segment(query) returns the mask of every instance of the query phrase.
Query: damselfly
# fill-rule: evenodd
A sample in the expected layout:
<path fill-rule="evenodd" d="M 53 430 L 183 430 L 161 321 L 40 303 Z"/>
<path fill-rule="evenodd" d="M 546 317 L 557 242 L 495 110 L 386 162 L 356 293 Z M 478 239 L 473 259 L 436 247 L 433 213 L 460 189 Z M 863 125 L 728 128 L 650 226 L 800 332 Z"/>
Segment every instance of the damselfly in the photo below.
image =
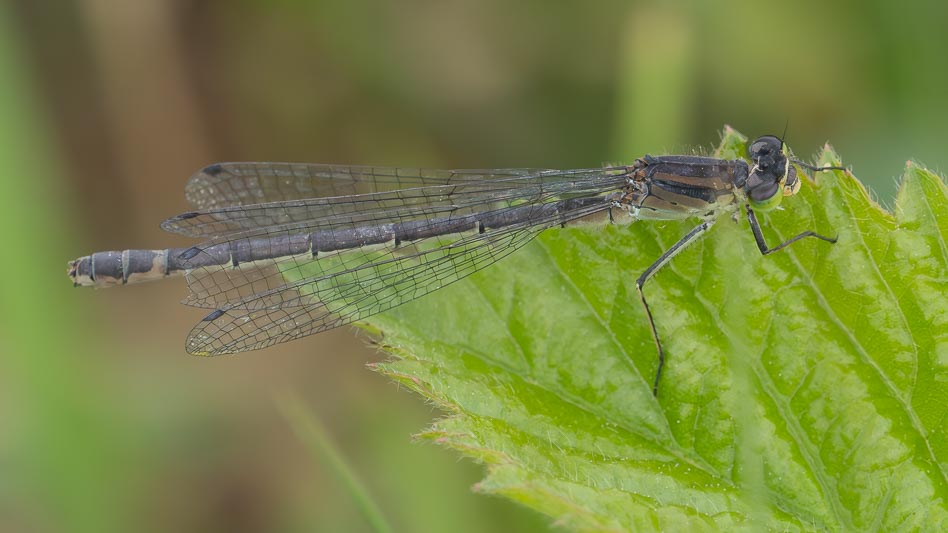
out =
<path fill-rule="evenodd" d="M 807 230 L 771 248 L 766 242 L 755 212 L 774 209 L 785 196 L 795 195 L 801 186 L 794 164 L 816 171 L 841 168 L 812 166 L 790 158 L 780 137 L 762 136 L 747 147 L 748 161 L 684 155 L 646 156 L 627 166 L 566 170 L 531 169 L 439 170 L 277 163 L 224 163 L 207 166 L 189 179 L 185 195 L 196 210 L 167 219 L 160 226 L 167 231 L 205 240 L 202 244 L 188 248 L 99 252 L 70 262 L 68 272 L 75 285 L 105 287 L 185 274 L 190 291 L 186 304 L 214 309 L 191 330 L 185 347 L 191 354 L 214 355 L 259 349 L 344 325 L 392 308 L 450 284 L 505 257 L 548 228 L 591 223 L 623 224 L 642 219 L 665 220 L 695 218 L 701 222 L 660 256 L 635 281 L 659 355 L 652 391 L 656 395 L 666 355 L 642 287 L 679 252 L 707 232 L 718 217 L 744 208 L 760 253 L 767 255 L 809 236 L 832 244 L 836 239 Z"/>

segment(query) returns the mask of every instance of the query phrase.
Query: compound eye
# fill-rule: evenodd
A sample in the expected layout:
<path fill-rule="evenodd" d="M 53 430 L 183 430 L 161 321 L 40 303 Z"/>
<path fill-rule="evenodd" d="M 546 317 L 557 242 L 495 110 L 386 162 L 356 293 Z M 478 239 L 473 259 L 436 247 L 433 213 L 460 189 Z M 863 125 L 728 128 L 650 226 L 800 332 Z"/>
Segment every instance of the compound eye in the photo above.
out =
<path fill-rule="evenodd" d="M 762 183 L 747 192 L 753 204 L 759 204 L 768 201 L 778 194 L 779 188 L 779 183 L 773 178 Z"/>
<path fill-rule="evenodd" d="M 747 152 L 748 158 L 757 163 L 762 158 L 768 158 L 774 154 L 779 153 L 782 149 L 782 141 L 775 136 L 767 135 L 758 138 L 747 146 Z"/>

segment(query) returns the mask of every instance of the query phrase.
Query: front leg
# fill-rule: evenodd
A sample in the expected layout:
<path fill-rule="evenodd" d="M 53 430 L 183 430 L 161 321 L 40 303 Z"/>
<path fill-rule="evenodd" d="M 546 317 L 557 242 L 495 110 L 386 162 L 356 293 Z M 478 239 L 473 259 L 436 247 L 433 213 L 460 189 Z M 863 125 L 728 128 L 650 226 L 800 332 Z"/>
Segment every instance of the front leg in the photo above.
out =
<path fill-rule="evenodd" d="M 837 241 L 837 237 L 829 237 L 815 233 L 814 231 L 805 231 L 787 240 L 772 248 L 768 246 L 765 240 L 759 223 L 754 212 L 749 204 L 745 204 L 748 219 L 755 238 L 756 243 L 763 256 L 777 251 L 797 241 L 807 237 L 813 237 L 827 242 L 834 243 Z"/>

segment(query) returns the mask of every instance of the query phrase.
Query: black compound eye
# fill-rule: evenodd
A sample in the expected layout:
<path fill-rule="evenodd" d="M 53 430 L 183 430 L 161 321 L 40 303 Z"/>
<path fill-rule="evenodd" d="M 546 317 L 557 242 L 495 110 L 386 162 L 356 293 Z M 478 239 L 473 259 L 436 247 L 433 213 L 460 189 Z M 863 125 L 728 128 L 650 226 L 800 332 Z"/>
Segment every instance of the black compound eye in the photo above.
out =
<path fill-rule="evenodd" d="M 748 156 L 751 160 L 753 164 L 755 172 L 762 172 L 779 178 L 783 176 L 786 171 L 787 159 L 783 151 L 783 144 L 782 140 L 775 136 L 761 136 L 748 146 Z"/>
<path fill-rule="evenodd" d="M 768 173 L 755 175 L 754 183 L 749 183 L 747 190 L 747 194 L 753 202 L 762 202 L 768 200 L 778 193 L 780 186 L 779 179 L 773 175 Z"/>
<path fill-rule="evenodd" d="M 779 138 L 771 135 L 759 137 L 747 146 L 747 152 L 748 158 L 755 162 L 761 159 L 767 159 L 771 158 L 776 154 L 781 153 L 783 144 Z"/>

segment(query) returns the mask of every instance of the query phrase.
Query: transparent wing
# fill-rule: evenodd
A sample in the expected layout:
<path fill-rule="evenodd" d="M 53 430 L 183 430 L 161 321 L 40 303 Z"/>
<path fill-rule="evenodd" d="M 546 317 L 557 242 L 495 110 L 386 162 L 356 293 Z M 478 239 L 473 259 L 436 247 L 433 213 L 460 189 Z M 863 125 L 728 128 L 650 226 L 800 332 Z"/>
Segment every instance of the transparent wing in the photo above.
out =
<path fill-rule="evenodd" d="M 612 187 L 622 182 L 622 169 L 545 170 L 539 169 L 435 170 L 276 163 L 223 163 L 206 168 L 192 177 L 186 187 L 186 197 L 200 210 L 179 215 L 163 222 L 161 227 L 167 231 L 194 237 L 215 237 L 249 229 L 316 220 L 339 220 L 351 215 L 351 223 L 397 217 L 430 217 L 473 206 L 480 206 L 493 199 L 528 198 L 557 190 L 562 193 L 583 194 L 585 189 Z"/>
<path fill-rule="evenodd" d="M 467 276 L 518 249 L 545 228 L 609 211 L 613 197 L 626 183 L 626 168 L 562 170 L 511 169 L 499 170 L 429 171 L 368 167 L 251 163 L 213 165 L 197 174 L 188 185 L 188 197 L 200 210 L 168 219 L 162 226 L 169 231 L 210 238 L 172 258 L 186 270 L 191 294 L 185 304 L 216 308 L 189 335 L 188 350 L 193 353 L 216 354 L 255 349 L 347 324 L 411 300 Z"/>
<path fill-rule="evenodd" d="M 402 188 L 442 184 L 450 180 L 451 176 L 443 171 L 428 171 L 379 167 L 271 162 L 229 162 L 213 164 L 200 170 L 191 177 L 185 187 L 185 194 L 188 201 L 198 209 L 210 209 L 242 205 L 322 197 L 343 196 Z"/>
<path fill-rule="evenodd" d="M 316 218 L 303 218 L 296 201 L 245 206 L 227 209 L 227 223 L 238 222 L 240 229 L 227 231 L 191 249 L 175 260 L 186 269 L 190 295 L 184 303 L 195 306 L 217 308 L 285 285 L 287 276 L 302 276 L 313 269 L 326 276 L 378 262 L 386 262 L 453 242 L 466 233 L 479 233 L 512 224 L 532 214 L 524 206 L 549 204 L 571 198 L 578 200 L 591 199 L 597 205 L 603 201 L 601 196 L 618 190 L 626 178 L 597 170 L 546 171 L 504 180 L 506 184 L 477 180 L 464 185 L 439 185 L 351 196 L 307 200 L 306 214 Z M 204 215 L 217 216 L 224 210 L 212 210 L 184 220 L 178 217 L 168 220 L 187 223 Z M 304 220 L 271 225 L 274 220 L 286 218 L 291 212 Z M 258 300 L 256 306 L 290 305 L 276 300 Z"/>
<path fill-rule="evenodd" d="M 258 349 L 337 327 L 392 308 L 445 286 L 489 265 L 517 250 L 546 228 L 607 211 L 611 204 L 600 201 L 568 201 L 527 206 L 534 213 L 522 213 L 523 220 L 486 233 L 475 233 L 448 242 L 445 236 L 433 237 L 414 244 L 412 252 L 402 256 L 393 256 L 390 250 L 379 251 L 374 257 L 368 252 L 360 252 L 354 263 L 346 254 L 294 264 L 282 272 L 288 282 L 276 288 L 251 294 L 217 309 L 194 327 L 186 341 L 189 353 L 213 355 Z"/>

